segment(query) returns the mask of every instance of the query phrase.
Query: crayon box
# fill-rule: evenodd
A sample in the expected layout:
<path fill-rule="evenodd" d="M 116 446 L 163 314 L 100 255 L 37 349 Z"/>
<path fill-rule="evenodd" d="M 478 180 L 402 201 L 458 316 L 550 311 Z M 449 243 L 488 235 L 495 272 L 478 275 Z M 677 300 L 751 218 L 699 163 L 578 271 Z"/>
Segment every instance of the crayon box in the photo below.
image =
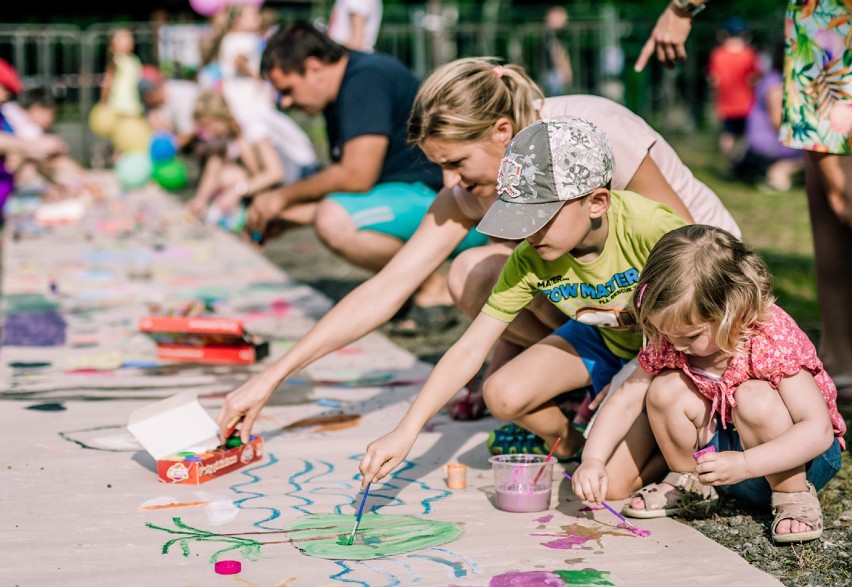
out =
<path fill-rule="evenodd" d="M 250 364 L 260 361 L 268 355 L 269 349 L 268 342 L 257 339 L 246 332 L 239 319 L 210 316 L 174 317 L 170 316 L 147 316 L 140 319 L 137 330 L 148 335 L 156 342 L 158 359 L 169 361 L 175 361 L 217 364 Z"/>
<path fill-rule="evenodd" d="M 231 440 L 225 445 L 220 445 L 218 440 L 219 426 L 198 402 L 196 393 L 190 390 L 139 408 L 131 413 L 127 427 L 132 434 L 155 460 L 158 478 L 163 483 L 198 485 L 263 458 L 263 437 L 253 436 L 248 444 L 237 444 L 237 440 Z"/>

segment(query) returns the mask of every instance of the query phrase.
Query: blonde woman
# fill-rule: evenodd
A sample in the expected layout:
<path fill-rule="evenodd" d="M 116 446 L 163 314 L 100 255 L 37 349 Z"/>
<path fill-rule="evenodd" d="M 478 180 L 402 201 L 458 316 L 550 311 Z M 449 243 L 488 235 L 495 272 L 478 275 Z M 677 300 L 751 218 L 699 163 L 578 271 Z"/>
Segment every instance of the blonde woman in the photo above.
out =
<path fill-rule="evenodd" d="M 244 417 L 241 433 L 246 440 L 261 409 L 283 381 L 316 360 L 356 340 L 390 320 L 417 288 L 445 262 L 495 201 L 498 169 L 507 145 L 520 130 L 540 118 L 571 114 L 587 119 L 608 133 L 616 163 L 611 189 L 635 191 L 671 206 L 684 219 L 718 225 L 738 234 L 739 229 L 716 195 L 689 172 L 669 145 L 640 118 L 616 102 L 593 96 L 569 96 L 544 99 L 542 92 L 520 66 L 499 64 L 491 58 L 468 58 L 454 61 L 435 70 L 423 83 L 415 100 L 409 124 L 409 139 L 444 170 L 444 185 L 415 233 L 383 269 L 340 301 L 289 351 L 227 396 L 217 421 L 224 427 L 236 416 Z M 516 243 L 497 241 L 459 253 L 450 267 L 449 286 L 456 303 L 469 314 L 477 315 Z M 492 354 L 489 372 L 519 352 L 544 338 L 565 321 L 545 304 L 535 303 L 515 319 Z M 483 412 L 478 397 L 466 415 L 480 416 Z M 583 442 L 573 438 L 575 449 Z"/>

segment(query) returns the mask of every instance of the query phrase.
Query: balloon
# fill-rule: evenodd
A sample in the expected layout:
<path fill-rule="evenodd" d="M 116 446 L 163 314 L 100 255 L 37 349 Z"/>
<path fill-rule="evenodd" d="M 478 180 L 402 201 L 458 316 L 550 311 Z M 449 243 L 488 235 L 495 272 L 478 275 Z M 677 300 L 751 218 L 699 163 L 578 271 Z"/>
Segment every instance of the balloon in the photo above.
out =
<path fill-rule="evenodd" d="M 205 16 L 209 16 L 214 14 L 224 6 L 224 0 L 189 0 L 190 6 L 199 14 Z"/>
<path fill-rule="evenodd" d="M 115 130 L 118 120 L 118 118 L 111 106 L 104 102 L 98 102 L 90 109 L 88 117 L 88 123 L 91 131 L 97 136 L 101 138 L 110 138 Z"/>
<path fill-rule="evenodd" d="M 150 159 L 147 153 L 140 153 L 125 153 L 119 156 L 114 167 L 114 170 L 119 181 L 125 189 L 132 189 L 144 186 L 151 176 L 152 168 Z"/>
<path fill-rule="evenodd" d="M 140 152 L 145 153 L 148 157 L 148 151 L 151 140 L 152 131 L 146 119 L 141 117 L 119 117 L 114 131 L 111 137 L 113 145 L 119 153 L 136 152 Z"/>
<path fill-rule="evenodd" d="M 182 189 L 187 184 L 188 174 L 186 165 L 179 159 L 174 158 L 169 161 L 154 165 L 152 175 L 156 182 L 162 187 L 167 190 L 174 191 Z"/>
<path fill-rule="evenodd" d="M 153 135 L 150 146 L 150 156 L 154 164 L 165 162 L 173 159 L 177 153 L 177 145 L 176 140 L 173 134 L 168 132 L 158 132 Z"/>

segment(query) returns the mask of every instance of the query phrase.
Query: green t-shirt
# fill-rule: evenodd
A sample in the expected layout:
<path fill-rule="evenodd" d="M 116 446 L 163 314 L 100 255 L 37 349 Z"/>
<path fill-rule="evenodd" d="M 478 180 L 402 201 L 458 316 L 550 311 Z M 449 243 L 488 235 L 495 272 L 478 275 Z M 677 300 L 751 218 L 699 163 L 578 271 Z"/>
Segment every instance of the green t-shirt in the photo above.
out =
<path fill-rule="evenodd" d="M 611 204 L 607 214 L 609 231 L 602 253 L 590 263 L 581 263 L 568 253 L 553 261 L 544 261 L 525 240 L 514 249 L 482 311 L 498 320 L 509 322 L 532 301 L 534 295 L 540 291 L 567 316 L 582 323 L 598 327 L 606 345 L 616 356 L 626 359 L 634 357 L 643 342 L 629 307 L 632 293 L 642 268 L 654 244 L 668 231 L 687 223 L 667 206 L 628 191 L 612 191 Z"/>

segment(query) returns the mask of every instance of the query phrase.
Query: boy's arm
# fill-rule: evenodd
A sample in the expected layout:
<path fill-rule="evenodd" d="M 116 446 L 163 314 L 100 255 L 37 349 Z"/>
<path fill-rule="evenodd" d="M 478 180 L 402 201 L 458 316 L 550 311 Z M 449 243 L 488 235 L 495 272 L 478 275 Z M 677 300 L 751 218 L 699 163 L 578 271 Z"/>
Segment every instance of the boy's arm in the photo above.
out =
<path fill-rule="evenodd" d="M 395 429 L 369 444 L 359 466 L 362 475 L 362 489 L 370 483 L 381 479 L 391 472 L 408 454 L 422 428 L 480 369 L 492 347 L 508 327 L 507 323 L 480 313 L 457 342 L 444 354 L 423 386 L 405 415 Z"/>
<path fill-rule="evenodd" d="M 793 376 L 783 378 L 779 384 L 778 391 L 792 421 L 792 426 L 774 439 L 743 451 L 728 451 L 704 455 L 699 460 L 697 469 L 701 483 L 715 485 L 729 485 L 743 480 L 791 470 L 808 462 L 821 454 L 831 446 L 834 436 L 830 415 L 824 398 L 812 375 L 803 369 Z"/>
<path fill-rule="evenodd" d="M 388 137 L 383 135 L 362 135 L 345 142 L 341 160 L 305 179 L 298 181 L 279 190 L 255 197 L 247 213 L 246 228 L 247 233 L 263 232 L 268 223 L 278 217 L 285 208 L 294 204 L 318 201 L 328 194 L 338 192 L 360 193 L 372 189 L 378 181 L 389 142 Z"/>

